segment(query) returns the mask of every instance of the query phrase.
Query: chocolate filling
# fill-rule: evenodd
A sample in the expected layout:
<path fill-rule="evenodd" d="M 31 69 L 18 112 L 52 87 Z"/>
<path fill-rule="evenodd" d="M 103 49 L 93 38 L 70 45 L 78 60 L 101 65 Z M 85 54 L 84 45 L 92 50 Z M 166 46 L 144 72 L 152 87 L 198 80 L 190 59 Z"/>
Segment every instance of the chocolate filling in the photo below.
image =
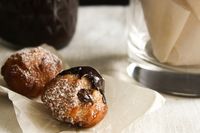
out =
<path fill-rule="evenodd" d="M 93 103 L 90 93 L 85 89 L 81 89 L 78 93 L 77 95 L 80 101 L 82 102 L 89 103 L 89 102 Z"/>
<path fill-rule="evenodd" d="M 75 74 L 79 76 L 79 78 L 84 77 L 86 77 L 90 82 L 92 86 L 92 88 L 97 90 L 100 91 L 101 95 L 102 93 L 103 98 L 104 99 L 102 99 L 104 103 L 106 103 L 106 99 L 104 94 L 105 82 L 101 75 L 93 68 L 88 66 L 80 66 L 78 67 L 74 67 L 67 70 L 62 71 L 59 75 L 62 76 L 69 74 Z"/>

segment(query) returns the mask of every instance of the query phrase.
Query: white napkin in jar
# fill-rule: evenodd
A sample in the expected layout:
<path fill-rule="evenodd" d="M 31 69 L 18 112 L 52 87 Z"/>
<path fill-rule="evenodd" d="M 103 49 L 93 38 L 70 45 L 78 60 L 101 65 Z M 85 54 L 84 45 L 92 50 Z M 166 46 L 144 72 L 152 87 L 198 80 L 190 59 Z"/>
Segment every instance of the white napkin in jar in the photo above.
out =
<path fill-rule="evenodd" d="M 141 0 L 147 25 L 151 38 L 152 49 L 155 57 L 162 63 L 168 63 L 172 65 L 179 65 L 177 66 L 186 65 L 200 65 L 200 51 L 199 53 L 200 45 L 200 36 L 199 38 L 200 32 L 200 1 L 196 0 Z"/>

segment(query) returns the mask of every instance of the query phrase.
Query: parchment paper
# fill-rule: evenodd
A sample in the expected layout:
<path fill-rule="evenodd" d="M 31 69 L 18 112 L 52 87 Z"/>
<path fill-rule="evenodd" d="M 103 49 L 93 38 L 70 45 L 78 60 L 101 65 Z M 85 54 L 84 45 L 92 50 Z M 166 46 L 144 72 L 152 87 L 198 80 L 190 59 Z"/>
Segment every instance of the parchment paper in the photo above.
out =
<path fill-rule="evenodd" d="M 53 118 L 50 113 L 41 102 L 40 98 L 31 100 L 6 88 L 6 85 L 1 76 L 0 81 L 0 97 L 6 97 L 7 94 L 7 100 L 12 102 L 17 121 L 23 133 L 61 133 L 86 132 L 95 133 L 93 132 L 104 133 L 109 133 L 111 132 L 116 133 L 125 131 L 129 130 L 137 118 L 154 111 L 161 107 L 165 101 L 163 97 L 158 93 L 152 90 L 140 87 L 136 85 L 129 83 L 124 82 L 105 75 L 104 76 L 106 84 L 105 91 L 106 97 L 108 104 L 108 112 L 103 120 L 97 125 L 92 128 L 88 129 L 79 129 L 81 130 L 70 128 L 64 123 L 59 122 Z M 0 66 L 2 66 L 6 58 L 13 52 L 9 51 L 0 61 Z M 58 55 L 58 53 L 52 48 L 46 45 L 41 46 L 48 49 Z M 10 126 L 5 126 L 4 129 L 5 130 L 9 129 Z M 69 67 L 65 61 L 65 68 Z M 3 117 L 5 120 L 9 121 L 9 120 Z"/>
<path fill-rule="evenodd" d="M 0 86 L 0 91 L 3 91 L 7 93 L 10 100 L 12 101 L 18 122 L 21 128 L 24 133 L 56 133 L 63 132 L 61 133 L 86 132 L 96 132 L 100 133 L 115 132 L 115 133 L 122 132 L 132 127 L 129 127 L 134 123 L 136 119 L 144 115 L 152 112 L 156 110 L 161 107 L 165 100 L 161 95 L 156 92 L 152 90 L 139 87 L 135 85 L 126 83 L 112 78 L 104 75 L 106 83 L 106 96 L 108 104 L 109 109 L 107 114 L 105 118 L 97 125 L 92 128 L 88 129 L 79 129 L 81 130 L 76 129 L 68 128 L 66 124 L 58 122 L 58 121 L 51 117 L 50 112 L 44 107 L 42 103 L 31 100 L 14 92 L 13 92 L 2 86 Z"/>
<path fill-rule="evenodd" d="M 151 41 L 153 52 L 155 56 L 160 62 L 164 63 L 168 63 L 172 65 L 200 65 L 200 51 L 199 53 L 200 45 L 200 36 L 199 38 L 200 32 L 200 0 L 141 0 L 144 12 L 146 23 L 151 37 Z"/>

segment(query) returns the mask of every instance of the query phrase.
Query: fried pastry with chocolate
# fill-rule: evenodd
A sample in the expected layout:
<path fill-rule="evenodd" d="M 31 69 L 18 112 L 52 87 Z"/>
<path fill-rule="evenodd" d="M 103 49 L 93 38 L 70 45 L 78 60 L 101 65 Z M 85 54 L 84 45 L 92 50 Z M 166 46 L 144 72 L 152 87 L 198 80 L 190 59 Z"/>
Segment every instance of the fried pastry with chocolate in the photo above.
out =
<path fill-rule="evenodd" d="M 66 70 L 62 72 L 54 79 L 45 86 L 45 90 L 42 96 L 42 101 L 50 110 L 53 116 L 58 120 L 69 124 L 76 127 L 82 127 L 84 128 L 93 126 L 99 122 L 103 119 L 108 109 L 105 98 L 104 93 L 104 80 L 100 74 L 94 69 L 90 67 L 86 66 L 79 66 L 81 67 L 76 67 Z"/>

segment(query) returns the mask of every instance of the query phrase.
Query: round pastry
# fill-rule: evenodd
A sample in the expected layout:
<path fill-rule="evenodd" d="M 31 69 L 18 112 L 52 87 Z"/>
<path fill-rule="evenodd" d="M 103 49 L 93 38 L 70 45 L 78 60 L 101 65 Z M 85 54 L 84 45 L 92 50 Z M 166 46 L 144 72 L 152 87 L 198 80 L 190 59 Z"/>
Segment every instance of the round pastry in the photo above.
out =
<path fill-rule="evenodd" d="M 44 89 L 45 84 L 51 80 L 59 73 L 62 71 L 62 61 L 55 55 L 41 47 L 36 47 L 38 48 L 28 48 L 18 51 L 9 57 L 1 69 L 1 74 L 3 75 L 4 79 L 7 83 L 8 87 L 12 90 L 25 96 L 29 98 L 33 98 L 37 97 L 41 94 Z"/>
<path fill-rule="evenodd" d="M 106 113 L 108 108 L 106 102 L 104 94 L 104 80 L 98 72 L 94 69 L 90 67 L 84 66 L 76 67 L 66 70 L 62 72 L 55 78 L 45 86 L 45 90 L 42 96 L 42 100 L 44 104 L 49 108 L 52 113 L 53 117 L 60 121 L 68 123 L 70 125 L 77 127 L 84 127 L 84 128 L 93 126 L 99 122 L 103 119 Z"/>

